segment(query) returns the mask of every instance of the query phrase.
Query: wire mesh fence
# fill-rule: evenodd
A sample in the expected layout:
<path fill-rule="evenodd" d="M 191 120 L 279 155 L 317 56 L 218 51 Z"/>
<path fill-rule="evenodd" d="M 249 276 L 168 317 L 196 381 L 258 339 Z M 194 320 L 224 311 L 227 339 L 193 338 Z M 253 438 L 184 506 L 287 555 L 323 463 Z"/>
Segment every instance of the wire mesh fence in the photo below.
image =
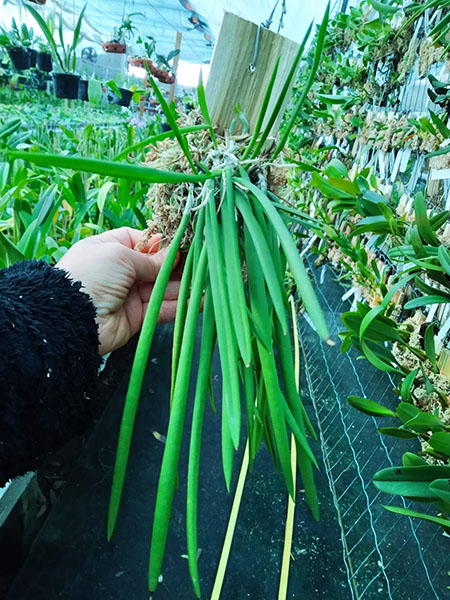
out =
<path fill-rule="evenodd" d="M 439 528 L 429 523 L 394 514 L 385 510 L 382 505 L 402 505 L 402 499 L 388 496 L 376 490 L 372 483 L 373 474 L 382 468 L 398 465 L 404 452 L 418 450 L 412 446 L 412 442 L 380 435 L 377 430 L 377 420 L 353 409 L 347 402 L 347 396 L 354 395 L 367 397 L 394 409 L 399 400 L 392 391 L 396 384 L 391 378 L 372 367 L 367 361 L 359 361 L 356 350 L 341 355 L 339 344 L 332 348 L 320 341 L 308 322 L 303 318 L 299 324 L 303 358 L 303 389 L 308 390 L 317 420 L 324 466 L 337 515 L 341 535 L 342 553 L 351 599 L 429 600 L 450 598 L 450 540 Z M 338 332 L 344 329 L 340 322 L 341 313 L 350 310 L 350 301 L 342 299 L 344 291 L 335 272 L 325 266 L 318 270 L 312 267 L 320 300 L 328 320 L 331 336 L 337 341 Z M 433 507 L 419 505 L 419 512 L 433 512 Z M 411 503 L 403 502 L 407 508 Z"/>

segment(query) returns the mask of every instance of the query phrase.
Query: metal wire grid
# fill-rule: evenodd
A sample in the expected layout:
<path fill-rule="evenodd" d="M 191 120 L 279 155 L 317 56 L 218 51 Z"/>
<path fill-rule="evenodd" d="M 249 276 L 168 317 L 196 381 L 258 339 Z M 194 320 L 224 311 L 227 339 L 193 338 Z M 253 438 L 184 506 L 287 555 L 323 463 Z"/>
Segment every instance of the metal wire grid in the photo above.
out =
<path fill-rule="evenodd" d="M 352 600 L 388 599 L 393 600 L 437 600 L 449 598 L 450 544 L 440 529 L 428 523 L 393 514 L 382 508 L 382 504 L 402 505 L 401 499 L 387 496 L 378 492 L 372 483 L 372 476 L 379 469 L 401 463 L 401 454 L 411 449 L 411 443 L 380 435 L 377 431 L 377 422 L 350 407 L 347 402 L 348 395 L 366 396 L 395 409 L 394 382 L 365 361 L 356 363 L 357 353 L 340 354 L 339 343 L 333 349 L 320 341 L 303 318 L 299 325 L 303 356 L 303 375 L 317 419 L 323 461 L 340 528 L 343 558 Z M 342 302 L 343 289 L 333 278 L 332 271 L 325 267 L 326 272 L 319 277 L 315 270 L 316 287 L 327 316 L 332 337 L 337 340 L 337 333 L 344 328 L 340 324 L 340 315 L 350 308 L 349 302 Z M 413 509 L 436 514 L 431 506 L 414 504 Z M 403 502 L 403 506 L 409 507 L 410 503 Z"/>

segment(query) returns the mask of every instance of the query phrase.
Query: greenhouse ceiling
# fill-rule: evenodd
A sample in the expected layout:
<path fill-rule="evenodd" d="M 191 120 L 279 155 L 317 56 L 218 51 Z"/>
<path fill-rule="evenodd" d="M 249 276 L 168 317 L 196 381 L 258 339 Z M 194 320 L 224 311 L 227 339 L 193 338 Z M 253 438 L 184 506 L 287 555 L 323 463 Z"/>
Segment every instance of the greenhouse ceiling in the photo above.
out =
<path fill-rule="evenodd" d="M 181 60 L 192 63 L 208 63 L 211 58 L 215 39 L 218 33 L 224 9 L 230 11 L 256 23 L 266 23 L 271 20 L 271 29 L 282 33 L 295 41 L 300 41 L 311 19 L 319 21 L 325 8 L 326 0 L 305 3 L 304 0 L 250 0 L 244 3 L 237 0 L 193 0 L 122 0 L 47 0 L 46 4 L 40 8 L 44 14 L 53 10 L 64 14 L 67 28 L 73 28 L 81 8 L 87 3 L 84 28 L 86 36 L 85 47 L 91 44 L 98 47 L 101 43 L 110 39 L 114 28 L 118 26 L 123 15 L 133 13 L 132 21 L 141 36 L 151 35 L 156 39 L 158 52 L 167 54 L 174 48 L 177 31 L 182 33 Z M 12 16 L 19 11 L 22 18 L 32 24 L 32 19 L 27 18 L 24 8 L 25 0 L 3 0 L 0 16 L 0 22 L 7 24 Z"/>

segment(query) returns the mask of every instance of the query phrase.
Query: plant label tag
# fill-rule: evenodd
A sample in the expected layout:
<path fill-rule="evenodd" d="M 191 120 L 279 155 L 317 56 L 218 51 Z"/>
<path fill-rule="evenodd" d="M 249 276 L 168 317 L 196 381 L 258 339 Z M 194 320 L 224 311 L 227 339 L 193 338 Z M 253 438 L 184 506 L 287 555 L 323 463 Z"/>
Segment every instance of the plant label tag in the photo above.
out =
<path fill-rule="evenodd" d="M 414 32 L 412 38 L 412 40 L 416 40 L 419 34 L 420 29 L 423 21 L 423 16 L 421 16 L 415 23 Z"/>
<path fill-rule="evenodd" d="M 412 174 L 408 184 L 408 190 L 409 192 L 413 192 L 416 186 L 420 176 L 422 169 L 424 158 L 423 156 L 419 156 L 414 166 Z"/>
<path fill-rule="evenodd" d="M 432 169 L 430 174 L 430 178 L 433 182 L 435 180 L 450 179 L 450 168 L 445 168 L 447 169 Z"/>
<path fill-rule="evenodd" d="M 321 268 L 320 275 L 320 285 L 322 285 L 324 281 L 326 270 L 326 265 L 325 265 Z"/>
<path fill-rule="evenodd" d="M 317 331 L 313 322 L 306 311 L 303 313 L 303 317 L 313 330 L 313 331 L 317 332 Z"/>
<path fill-rule="evenodd" d="M 398 268 L 402 270 L 402 272 L 414 267 L 416 265 L 413 263 L 406 263 L 402 265 L 400 264 Z"/>
<path fill-rule="evenodd" d="M 448 318 L 438 333 L 436 337 L 437 341 L 442 342 L 445 337 L 450 330 L 450 317 L 448 317 Z"/>
<path fill-rule="evenodd" d="M 303 257 L 309 250 L 312 246 L 315 241 L 318 237 L 315 233 L 311 238 L 307 245 L 302 251 L 300 254 L 301 257 Z"/>
<path fill-rule="evenodd" d="M 429 30 L 429 9 L 426 9 L 424 13 L 424 30 L 425 36 L 428 36 Z"/>
<path fill-rule="evenodd" d="M 438 308 L 438 304 L 433 304 L 430 309 L 426 318 L 426 322 L 428 323 L 432 321 L 436 312 L 437 308 Z"/>
<path fill-rule="evenodd" d="M 394 182 L 396 178 L 400 168 L 402 160 L 403 152 L 404 151 L 400 150 L 397 153 L 392 171 L 390 179 L 392 183 Z"/>
<path fill-rule="evenodd" d="M 355 294 L 353 302 L 351 307 L 351 311 L 355 311 L 357 306 L 357 302 L 360 300 L 361 296 L 361 294 L 357 291 Z"/>
<path fill-rule="evenodd" d="M 402 155 L 400 167 L 400 172 L 403 173 L 406 171 L 411 154 L 412 150 L 411 147 L 408 147 L 401 151 Z"/>
<path fill-rule="evenodd" d="M 350 297 L 356 293 L 357 289 L 356 287 L 353 287 L 345 293 L 344 294 L 341 299 L 343 302 L 349 299 Z"/>
<path fill-rule="evenodd" d="M 378 163 L 380 175 L 380 179 L 384 180 L 386 175 L 385 154 L 380 150 L 378 153 Z"/>
<path fill-rule="evenodd" d="M 370 249 L 374 244 L 378 237 L 378 235 L 371 235 L 367 242 L 365 246 L 366 250 Z"/>
<path fill-rule="evenodd" d="M 450 189 L 447 195 L 445 207 L 445 210 L 450 210 Z"/>

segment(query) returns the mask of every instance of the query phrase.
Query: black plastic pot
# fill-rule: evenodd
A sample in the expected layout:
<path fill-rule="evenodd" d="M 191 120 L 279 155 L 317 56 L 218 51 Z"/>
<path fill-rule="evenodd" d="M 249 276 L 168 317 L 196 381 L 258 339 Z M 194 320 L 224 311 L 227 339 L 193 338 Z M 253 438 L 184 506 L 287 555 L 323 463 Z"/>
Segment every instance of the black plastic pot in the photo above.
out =
<path fill-rule="evenodd" d="M 64 73 L 53 73 L 54 87 L 54 93 L 57 98 L 72 99 L 78 99 L 80 77 L 76 75 L 72 74 Z"/>
<path fill-rule="evenodd" d="M 41 71 L 50 72 L 52 71 L 52 58 L 51 54 L 43 52 L 39 52 L 37 58 L 37 66 Z"/>
<path fill-rule="evenodd" d="M 128 107 L 130 103 L 133 93 L 133 92 L 124 88 L 118 88 L 121 93 L 121 98 L 115 94 L 114 93 L 114 98 L 113 103 L 118 104 L 116 105 Z"/>
<path fill-rule="evenodd" d="M 85 101 L 89 101 L 88 92 L 88 80 L 84 80 L 80 79 L 79 86 L 78 99 Z"/>
<path fill-rule="evenodd" d="M 31 69 L 32 68 L 36 67 L 37 61 L 38 52 L 36 50 L 29 48 L 28 50 L 30 65 Z"/>
<path fill-rule="evenodd" d="M 11 60 L 14 67 L 17 71 L 21 71 L 30 68 L 30 56 L 28 52 L 25 48 L 18 47 L 16 48 L 12 48 L 8 49 L 8 54 Z"/>

